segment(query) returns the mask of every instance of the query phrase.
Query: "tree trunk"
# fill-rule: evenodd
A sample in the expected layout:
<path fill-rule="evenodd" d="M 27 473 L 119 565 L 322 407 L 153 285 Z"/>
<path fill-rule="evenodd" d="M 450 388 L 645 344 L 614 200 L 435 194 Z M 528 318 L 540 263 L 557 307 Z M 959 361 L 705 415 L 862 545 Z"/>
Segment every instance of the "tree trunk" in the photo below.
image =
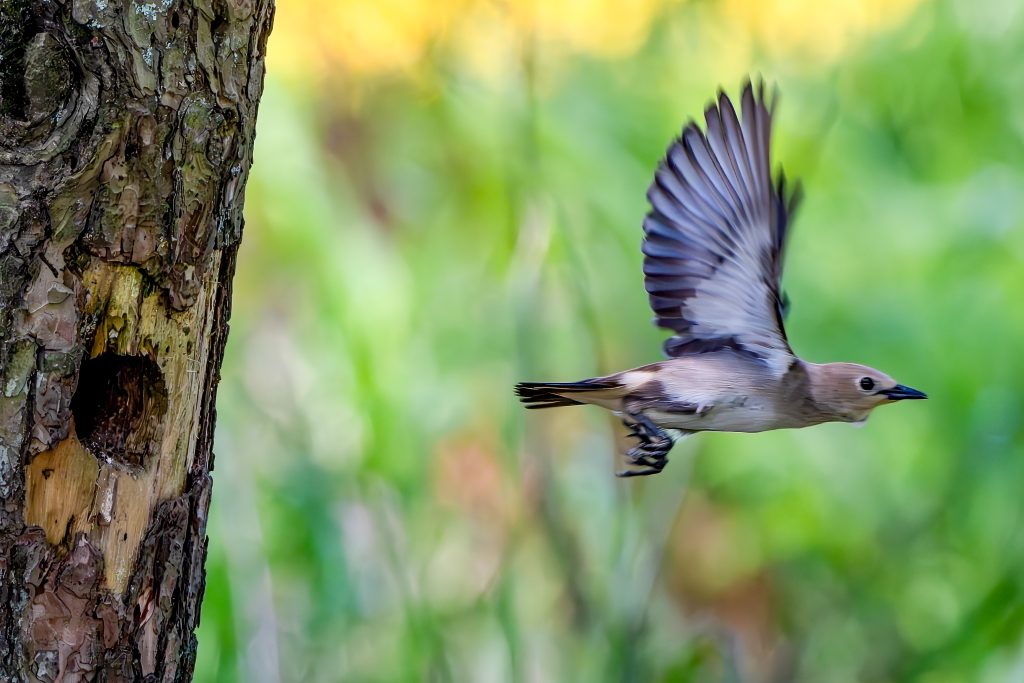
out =
<path fill-rule="evenodd" d="M 241 230 L 244 189 L 251 160 L 257 104 L 262 91 L 265 48 L 272 21 L 273 0 L 0 0 L 0 523 L 0 681 L 189 681 L 194 667 L 198 618 L 203 589 L 216 385 L 227 331 L 232 277 Z"/>

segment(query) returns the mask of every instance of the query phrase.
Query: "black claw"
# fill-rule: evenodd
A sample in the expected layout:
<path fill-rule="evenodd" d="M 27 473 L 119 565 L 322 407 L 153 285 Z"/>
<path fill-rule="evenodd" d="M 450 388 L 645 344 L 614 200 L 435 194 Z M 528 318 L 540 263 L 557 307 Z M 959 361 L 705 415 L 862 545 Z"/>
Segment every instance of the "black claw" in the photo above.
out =
<path fill-rule="evenodd" d="M 664 468 L 668 461 L 667 458 L 657 463 L 645 463 L 646 467 L 639 469 L 625 470 L 616 472 L 616 476 L 622 478 L 627 478 L 641 476 L 647 476 L 660 473 Z"/>
<path fill-rule="evenodd" d="M 615 476 L 622 478 L 628 478 L 640 476 L 646 476 L 660 472 L 660 470 L 648 469 L 642 470 L 624 470 L 615 473 Z"/>
<path fill-rule="evenodd" d="M 642 442 L 645 441 L 644 435 L 641 433 L 641 429 L 638 423 L 632 422 L 626 418 L 622 418 L 622 423 L 629 431 L 629 435 L 636 438 Z"/>

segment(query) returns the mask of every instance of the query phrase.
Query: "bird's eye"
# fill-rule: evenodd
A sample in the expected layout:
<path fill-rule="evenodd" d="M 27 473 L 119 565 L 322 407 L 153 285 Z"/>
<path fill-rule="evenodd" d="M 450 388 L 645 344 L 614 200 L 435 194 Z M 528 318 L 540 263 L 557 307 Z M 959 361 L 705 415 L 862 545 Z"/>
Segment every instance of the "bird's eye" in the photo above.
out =
<path fill-rule="evenodd" d="M 860 379 L 859 384 L 860 388 L 866 391 L 869 391 L 873 389 L 875 385 L 875 383 L 873 379 L 869 377 L 864 377 Z"/>

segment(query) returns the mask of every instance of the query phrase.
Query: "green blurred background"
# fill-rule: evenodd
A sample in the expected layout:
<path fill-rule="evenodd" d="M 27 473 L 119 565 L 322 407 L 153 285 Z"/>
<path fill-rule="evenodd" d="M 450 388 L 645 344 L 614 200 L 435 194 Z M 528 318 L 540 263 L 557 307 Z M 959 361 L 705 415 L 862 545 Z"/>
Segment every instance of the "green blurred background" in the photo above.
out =
<path fill-rule="evenodd" d="M 219 392 L 216 471 L 197 680 L 218 682 L 463 681 L 1024 682 L 1024 89 L 1024 6 L 1016 0 L 719 0 L 279 0 L 246 205 L 247 225 L 237 272 L 231 334 Z M 734 95 L 746 74 L 762 74 L 781 88 L 774 161 L 806 184 L 806 199 L 797 216 L 784 281 L 794 303 L 787 327 L 796 352 L 813 361 L 857 360 L 928 392 L 932 400 L 884 408 L 860 431 L 843 424 L 755 435 L 706 434 L 679 444 L 665 473 L 647 480 L 617 480 L 617 425 L 596 408 L 525 413 L 511 394 L 516 380 L 571 380 L 656 361 L 664 334 L 650 325 L 639 251 L 645 189 L 669 141 L 721 86 Z"/>

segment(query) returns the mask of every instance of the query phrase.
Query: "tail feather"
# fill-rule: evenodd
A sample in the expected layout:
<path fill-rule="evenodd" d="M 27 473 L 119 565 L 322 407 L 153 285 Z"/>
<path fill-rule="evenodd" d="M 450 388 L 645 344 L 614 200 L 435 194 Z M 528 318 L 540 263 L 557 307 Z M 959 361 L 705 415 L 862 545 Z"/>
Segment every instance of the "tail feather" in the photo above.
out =
<path fill-rule="evenodd" d="M 585 400 L 575 400 L 569 395 L 596 392 L 603 392 L 621 388 L 622 384 L 616 381 L 604 379 L 592 379 L 578 382 L 558 383 L 538 383 L 526 382 L 517 384 L 515 388 L 516 394 L 525 405 L 526 409 L 537 409 L 577 405 L 582 405 L 590 402 Z"/>

